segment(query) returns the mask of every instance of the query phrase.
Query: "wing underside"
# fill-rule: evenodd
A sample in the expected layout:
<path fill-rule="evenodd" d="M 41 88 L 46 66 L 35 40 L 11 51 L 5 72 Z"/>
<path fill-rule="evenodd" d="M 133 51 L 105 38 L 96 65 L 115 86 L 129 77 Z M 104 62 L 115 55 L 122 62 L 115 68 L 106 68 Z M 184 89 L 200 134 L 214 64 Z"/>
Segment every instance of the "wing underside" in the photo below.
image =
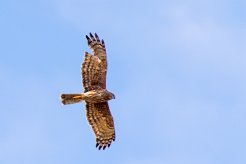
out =
<path fill-rule="evenodd" d="M 96 147 L 98 147 L 100 151 L 101 148 L 105 149 L 105 148 L 110 146 L 112 141 L 116 140 L 115 139 L 115 132 L 113 118 L 110 112 L 109 107 L 107 102 L 99 103 L 92 103 L 86 102 L 86 113 L 87 119 L 92 128 L 94 133 L 96 137 Z"/>
<path fill-rule="evenodd" d="M 103 74 L 101 66 L 101 60 L 97 57 L 92 55 L 87 52 L 85 52 L 85 58 L 81 68 L 82 78 L 83 85 L 85 90 L 85 92 L 92 90 L 101 89 L 99 88 L 104 88 Z"/>
<path fill-rule="evenodd" d="M 96 32 L 94 37 L 90 32 L 90 34 L 88 37 L 86 34 L 87 41 L 90 48 L 93 54 L 92 56 L 97 57 L 99 59 L 100 63 L 100 74 L 99 72 L 100 87 L 104 89 L 106 88 L 106 82 L 107 66 L 107 62 L 106 51 L 104 41 L 99 39 L 98 34 L 97 36 Z"/>

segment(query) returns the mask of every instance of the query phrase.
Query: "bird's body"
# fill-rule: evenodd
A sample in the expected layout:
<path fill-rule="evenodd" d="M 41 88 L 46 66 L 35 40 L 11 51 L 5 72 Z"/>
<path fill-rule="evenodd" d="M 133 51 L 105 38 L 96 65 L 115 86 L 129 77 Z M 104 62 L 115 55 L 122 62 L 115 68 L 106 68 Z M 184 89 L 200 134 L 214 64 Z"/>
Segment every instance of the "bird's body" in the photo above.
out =
<path fill-rule="evenodd" d="M 84 86 L 84 93 L 76 94 L 62 94 L 60 98 L 64 105 L 82 102 L 85 101 L 86 105 L 86 113 L 87 119 L 93 130 L 96 137 L 96 147 L 105 149 L 106 147 L 111 145 L 111 142 L 115 140 L 115 134 L 114 123 L 113 118 L 109 109 L 108 101 L 115 98 L 114 94 L 110 92 L 106 89 L 107 62 L 105 45 L 103 40 L 100 40 L 95 32 L 95 38 L 90 32 L 90 37 L 86 35 L 87 40 L 89 46 L 93 53 L 92 55 L 85 51 L 85 58 L 82 64 L 81 70 L 83 86 Z"/>
<path fill-rule="evenodd" d="M 114 94 L 110 92 L 105 89 L 99 89 L 97 90 L 92 90 L 84 93 L 78 94 L 62 94 L 61 96 L 62 102 L 64 105 L 76 103 L 83 101 L 83 100 L 87 102 L 94 103 L 102 102 L 106 102 L 112 99 L 116 99 L 115 98 Z"/>

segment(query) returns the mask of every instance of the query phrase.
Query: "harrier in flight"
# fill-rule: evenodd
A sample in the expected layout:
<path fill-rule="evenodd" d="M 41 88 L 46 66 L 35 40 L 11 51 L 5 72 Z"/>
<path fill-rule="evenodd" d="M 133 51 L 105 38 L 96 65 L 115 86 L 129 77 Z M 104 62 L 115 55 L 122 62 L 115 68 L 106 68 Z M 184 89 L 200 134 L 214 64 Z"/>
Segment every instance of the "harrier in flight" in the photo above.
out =
<path fill-rule="evenodd" d="M 107 64 L 106 51 L 105 47 L 104 40 L 100 40 L 97 34 L 93 36 L 90 32 L 90 36 L 86 36 L 88 43 L 88 45 L 92 51 L 93 55 L 85 51 L 85 57 L 81 67 L 82 80 L 84 88 L 84 93 L 76 94 L 62 94 L 60 96 L 62 104 L 66 105 L 69 104 L 78 103 L 85 100 L 86 106 L 86 115 L 87 119 L 93 130 L 96 137 L 96 146 L 100 150 L 101 148 L 105 149 L 105 148 L 110 146 L 112 141 L 115 141 L 115 135 L 114 122 L 109 108 L 108 101 L 112 99 L 115 99 L 115 95 L 106 89 L 106 82 Z"/>

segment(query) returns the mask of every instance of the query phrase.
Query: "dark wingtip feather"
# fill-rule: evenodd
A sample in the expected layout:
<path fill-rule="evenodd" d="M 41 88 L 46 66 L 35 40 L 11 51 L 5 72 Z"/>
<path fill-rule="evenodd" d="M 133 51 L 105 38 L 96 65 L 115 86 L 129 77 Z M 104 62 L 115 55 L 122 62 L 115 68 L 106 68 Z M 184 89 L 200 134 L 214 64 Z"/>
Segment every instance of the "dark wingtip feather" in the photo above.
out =
<path fill-rule="evenodd" d="M 88 45 L 89 45 L 93 42 L 92 41 L 90 37 L 86 35 L 86 37 Z"/>
<path fill-rule="evenodd" d="M 89 36 L 87 34 L 86 36 L 87 40 L 90 40 Z"/>
<path fill-rule="evenodd" d="M 98 33 L 95 33 L 95 37 L 98 38 L 99 38 L 97 34 Z"/>
<path fill-rule="evenodd" d="M 98 35 L 97 34 L 96 32 L 95 35 L 97 42 L 100 42 L 100 39 Z"/>
<path fill-rule="evenodd" d="M 102 148 L 101 144 L 98 148 L 100 150 Z"/>
<path fill-rule="evenodd" d="M 93 37 L 92 33 L 89 33 L 91 38 L 93 38 Z"/>

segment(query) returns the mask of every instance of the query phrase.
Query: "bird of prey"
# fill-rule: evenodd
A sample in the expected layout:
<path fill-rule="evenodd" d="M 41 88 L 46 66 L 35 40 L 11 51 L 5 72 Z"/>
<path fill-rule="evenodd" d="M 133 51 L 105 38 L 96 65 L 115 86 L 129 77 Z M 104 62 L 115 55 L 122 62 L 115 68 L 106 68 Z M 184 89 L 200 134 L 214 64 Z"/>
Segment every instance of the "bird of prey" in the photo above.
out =
<path fill-rule="evenodd" d="M 86 107 L 86 116 L 89 123 L 92 128 L 94 133 L 96 137 L 96 146 L 100 151 L 101 147 L 104 151 L 105 148 L 110 146 L 112 141 L 115 141 L 115 131 L 113 118 L 109 109 L 108 100 L 115 99 L 115 95 L 107 90 L 106 87 L 107 62 L 106 50 L 104 40 L 100 40 L 97 34 L 93 35 L 90 32 L 90 35 L 86 37 L 89 46 L 93 54 L 93 55 L 87 52 L 85 52 L 84 60 L 81 67 L 82 81 L 84 88 L 84 92 L 79 94 L 62 94 L 60 96 L 62 104 L 66 105 L 80 102 L 85 101 Z"/>

